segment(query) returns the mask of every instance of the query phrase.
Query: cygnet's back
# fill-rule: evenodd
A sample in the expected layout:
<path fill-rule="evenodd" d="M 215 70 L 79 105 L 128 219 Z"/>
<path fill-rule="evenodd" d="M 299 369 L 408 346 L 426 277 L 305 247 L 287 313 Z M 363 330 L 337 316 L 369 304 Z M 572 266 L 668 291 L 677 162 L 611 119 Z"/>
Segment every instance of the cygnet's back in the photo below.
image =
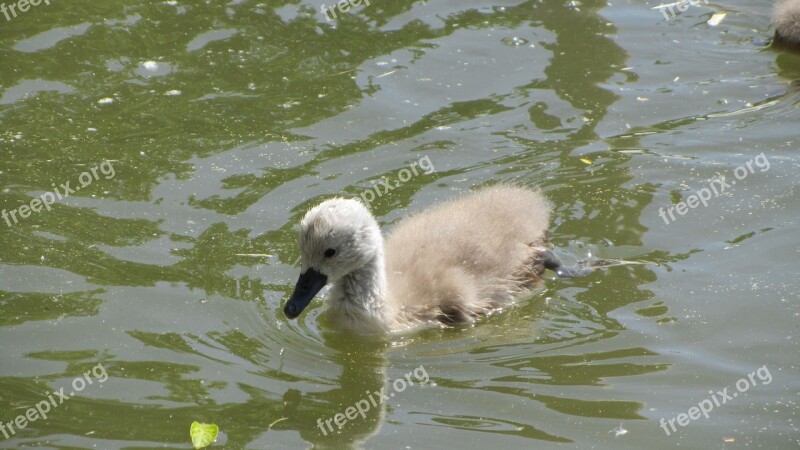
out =
<path fill-rule="evenodd" d="M 404 219 L 391 234 L 386 244 L 386 268 L 389 289 L 388 302 L 392 308 L 405 312 L 401 315 L 409 326 L 418 321 L 465 322 L 506 303 L 536 283 L 544 269 L 539 253 L 546 240 L 545 234 L 549 221 L 549 208 L 539 192 L 507 185 L 501 185 L 485 189 Z"/>
<path fill-rule="evenodd" d="M 774 45 L 795 50 L 800 50 L 800 0 L 778 0 L 775 4 L 773 16 L 773 23 L 775 27 L 775 32 Z"/>

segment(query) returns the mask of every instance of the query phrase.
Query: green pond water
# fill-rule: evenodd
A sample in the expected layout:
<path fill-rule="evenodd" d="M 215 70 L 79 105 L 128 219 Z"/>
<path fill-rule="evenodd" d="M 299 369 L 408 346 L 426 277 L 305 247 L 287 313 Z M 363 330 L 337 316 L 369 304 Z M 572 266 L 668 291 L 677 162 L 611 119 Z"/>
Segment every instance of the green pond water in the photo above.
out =
<path fill-rule="evenodd" d="M 771 15 L 769 1 L 696 2 L 668 19 L 649 1 L 449 1 L 366 0 L 329 20 L 334 3 L 266 1 L 6 0 L 0 14 L 0 224 L 0 448 L 191 448 L 191 422 L 217 423 L 222 433 L 210 448 L 405 448 L 788 449 L 800 447 L 800 280 L 799 188 L 800 95 L 792 82 L 800 77 L 800 57 L 765 48 Z M 540 187 L 552 205 L 551 238 L 558 255 L 569 264 L 590 256 L 639 262 L 564 281 L 549 271 L 543 287 L 517 304 L 469 326 L 368 339 L 331 331 L 321 318 L 324 303 L 317 299 L 297 321 L 288 321 L 281 310 L 298 276 L 297 223 L 309 207 L 333 195 L 373 197 L 370 207 L 387 231 L 404 215 L 501 181 Z M 708 19 L 726 13 L 716 27 Z"/>

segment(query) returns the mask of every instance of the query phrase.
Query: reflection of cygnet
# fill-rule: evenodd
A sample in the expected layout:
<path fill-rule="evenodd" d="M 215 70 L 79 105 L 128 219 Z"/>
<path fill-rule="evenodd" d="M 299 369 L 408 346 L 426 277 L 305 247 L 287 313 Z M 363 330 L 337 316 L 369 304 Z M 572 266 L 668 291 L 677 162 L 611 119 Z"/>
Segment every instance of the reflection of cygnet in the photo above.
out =
<path fill-rule="evenodd" d="M 779 47 L 791 48 L 796 50 L 800 50 L 800 0 L 778 0 L 775 5 L 773 17 L 773 23 L 775 27 L 775 35 L 773 44 Z"/>

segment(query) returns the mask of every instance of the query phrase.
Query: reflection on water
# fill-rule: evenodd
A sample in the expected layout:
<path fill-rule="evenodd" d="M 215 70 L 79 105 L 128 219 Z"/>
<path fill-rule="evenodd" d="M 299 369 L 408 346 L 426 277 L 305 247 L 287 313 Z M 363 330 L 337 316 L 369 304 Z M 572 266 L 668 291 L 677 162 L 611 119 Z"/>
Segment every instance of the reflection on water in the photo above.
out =
<path fill-rule="evenodd" d="M 547 0 L 467 5 L 456 2 L 372 1 L 328 22 L 316 3 L 210 2 L 107 2 L 52 3 L 0 24 L 0 202 L 0 210 L 15 210 L 107 160 L 115 169 L 44 210 L 0 229 L 0 405 L 0 422 L 8 422 L 53 390 L 101 363 L 109 377 L 6 439 L 0 446 L 103 448 L 186 446 L 191 422 L 218 423 L 230 448 L 374 448 L 485 447 L 487 443 L 512 448 L 568 443 L 583 447 L 645 446 L 715 448 L 726 442 L 782 449 L 798 443 L 796 392 L 796 278 L 782 262 L 796 259 L 795 176 L 798 56 L 757 49 L 752 30 L 767 27 L 767 5 L 736 4 L 718 28 L 705 26 L 707 8 L 692 8 L 667 22 L 647 5 Z M 329 331 L 319 319 L 319 301 L 297 322 L 287 321 L 280 310 L 296 275 L 296 224 L 310 206 L 332 195 L 359 196 L 423 159 L 436 170 L 415 176 L 369 203 L 387 230 L 402 216 L 499 179 L 542 188 L 553 206 L 552 241 L 565 261 L 592 256 L 642 261 L 646 264 L 610 268 L 576 280 L 547 280 L 544 289 L 474 326 L 429 330 L 374 341 Z M 775 382 L 681 430 L 680 437 L 662 435 L 657 420 L 685 411 L 712 390 L 763 365 L 774 368 Z M 679 203 L 696 188 L 763 152 L 773 165 L 769 173 L 675 223 L 663 224 L 657 208 Z M 429 381 L 397 391 L 394 384 L 422 366 Z"/>

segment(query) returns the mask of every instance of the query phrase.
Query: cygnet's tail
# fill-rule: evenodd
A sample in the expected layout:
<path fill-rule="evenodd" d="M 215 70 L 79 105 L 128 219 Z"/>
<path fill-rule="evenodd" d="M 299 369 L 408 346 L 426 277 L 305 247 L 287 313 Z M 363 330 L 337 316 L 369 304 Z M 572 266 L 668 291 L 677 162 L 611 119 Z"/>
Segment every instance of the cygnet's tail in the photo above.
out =
<path fill-rule="evenodd" d="M 542 250 L 541 255 L 544 267 L 555 272 L 559 278 L 574 278 L 584 276 L 594 272 L 595 269 L 626 265 L 645 264 L 641 262 L 610 259 L 601 259 L 590 257 L 579 261 L 577 267 L 565 266 L 551 250 Z"/>

